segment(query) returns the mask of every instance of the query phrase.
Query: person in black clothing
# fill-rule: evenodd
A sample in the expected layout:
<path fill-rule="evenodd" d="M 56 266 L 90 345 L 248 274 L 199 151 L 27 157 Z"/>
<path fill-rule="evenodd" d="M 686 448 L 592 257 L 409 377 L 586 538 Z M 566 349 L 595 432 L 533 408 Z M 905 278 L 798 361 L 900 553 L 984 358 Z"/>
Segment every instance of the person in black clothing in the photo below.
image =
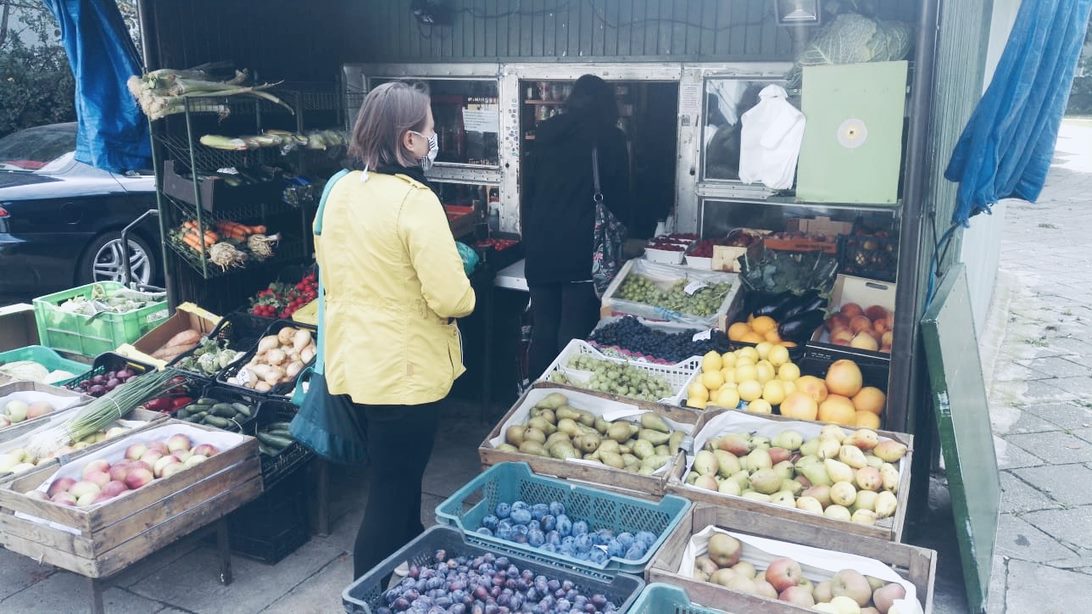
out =
<path fill-rule="evenodd" d="M 618 128 L 618 109 L 611 87 L 599 77 L 584 75 L 576 81 L 563 113 L 538 125 L 533 151 L 526 163 L 522 218 L 526 265 L 525 272 L 530 291 L 533 314 L 533 329 L 529 353 L 529 368 L 533 378 L 541 374 L 571 339 L 586 337 L 598 322 L 599 304 L 591 279 L 595 212 L 592 149 L 597 148 L 601 189 L 607 206 L 620 219 L 628 219 L 629 195 L 629 165 L 625 134 Z"/>

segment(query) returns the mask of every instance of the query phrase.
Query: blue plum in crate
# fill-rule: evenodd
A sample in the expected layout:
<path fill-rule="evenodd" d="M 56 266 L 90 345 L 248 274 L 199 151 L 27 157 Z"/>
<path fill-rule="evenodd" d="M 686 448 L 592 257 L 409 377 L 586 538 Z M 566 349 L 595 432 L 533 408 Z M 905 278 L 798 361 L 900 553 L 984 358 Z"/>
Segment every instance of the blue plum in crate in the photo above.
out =
<path fill-rule="evenodd" d="M 480 527 L 476 532 L 476 533 L 487 536 L 494 536 L 494 535 L 493 531 L 486 527 Z"/>
<path fill-rule="evenodd" d="M 549 513 L 555 516 L 559 516 L 565 514 L 565 508 L 564 504 L 560 502 L 554 501 L 549 504 Z"/>
<path fill-rule="evenodd" d="M 514 511 L 520 509 L 529 510 L 530 506 L 525 502 L 520 500 L 511 504 L 511 509 Z"/>
<path fill-rule="evenodd" d="M 546 532 L 554 531 L 557 527 L 557 521 L 555 516 L 551 514 L 547 514 L 542 518 L 540 522 L 542 530 Z"/>
<path fill-rule="evenodd" d="M 629 548 L 624 556 L 625 559 L 632 560 L 638 560 L 645 556 L 647 550 L 641 543 L 636 543 Z"/>
<path fill-rule="evenodd" d="M 507 502 L 501 502 L 496 505 L 494 512 L 497 517 L 501 519 L 508 518 L 511 512 L 512 508 Z"/>
<path fill-rule="evenodd" d="M 481 522 L 481 526 L 487 528 L 492 531 L 496 530 L 500 518 L 492 514 L 490 514 L 483 517 Z"/>
<path fill-rule="evenodd" d="M 546 543 L 552 544 L 556 546 L 561 544 L 562 539 L 560 535 L 557 531 L 551 531 L 546 534 Z"/>
<path fill-rule="evenodd" d="M 593 548 L 591 551 L 590 561 L 598 565 L 604 565 L 609 561 L 609 557 L 608 553 L 603 550 L 599 548 Z"/>
<path fill-rule="evenodd" d="M 532 519 L 532 514 L 530 510 L 524 507 L 525 508 L 513 508 L 510 515 L 511 520 L 514 524 L 527 525 Z"/>
<path fill-rule="evenodd" d="M 511 527 L 507 526 L 499 526 L 495 534 L 499 538 L 506 541 L 511 541 L 513 537 L 513 532 Z"/>
<path fill-rule="evenodd" d="M 563 537 L 572 535 L 573 524 L 567 515 L 562 514 L 562 515 L 557 516 L 557 530 Z"/>
<path fill-rule="evenodd" d="M 531 546 L 536 547 L 542 547 L 545 543 L 545 536 L 542 531 L 538 530 L 532 530 L 528 532 L 528 542 Z"/>
<path fill-rule="evenodd" d="M 546 515 L 550 513 L 548 504 L 539 503 L 531 506 L 531 510 L 533 518 L 540 521 Z"/>
<path fill-rule="evenodd" d="M 634 537 L 631 533 L 627 532 L 622 532 L 617 536 L 617 540 L 623 547 L 627 549 L 632 546 L 635 541 Z"/>
<path fill-rule="evenodd" d="M 588 533 L 588 524 L 584 521 L 577 521 L 572 524 L 572 535 L 577 536 L 583 535 Z"/>
<path fill-rule="evenodd" d="M 610 557 L 624 557 L 627 549 L 622 543 L 615 539 L 614 541 L 610 542 L 607 548 L 606 554 Z"/>
<path fill-rule="evenodd" d="M 536 530 L 543 531 L 541 524 L 538 520 L 533 520 L 526 524 L 530 530 Z"/>

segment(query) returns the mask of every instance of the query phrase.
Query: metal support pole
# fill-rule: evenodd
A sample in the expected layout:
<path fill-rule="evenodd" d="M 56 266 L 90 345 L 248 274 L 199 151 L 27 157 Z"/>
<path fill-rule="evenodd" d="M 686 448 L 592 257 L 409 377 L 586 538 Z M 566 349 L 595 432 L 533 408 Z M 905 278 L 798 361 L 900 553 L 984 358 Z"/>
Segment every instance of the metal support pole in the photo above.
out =
<path fill-rule="evenodd" d="M 228 528 L 227 517 L 221 517 L 216 524 L 216 537 L 218 553 L 221 559 L 220 582 L 224 585 L 231 585 L 233 578 L 231 564 L 230 539 Z"/>

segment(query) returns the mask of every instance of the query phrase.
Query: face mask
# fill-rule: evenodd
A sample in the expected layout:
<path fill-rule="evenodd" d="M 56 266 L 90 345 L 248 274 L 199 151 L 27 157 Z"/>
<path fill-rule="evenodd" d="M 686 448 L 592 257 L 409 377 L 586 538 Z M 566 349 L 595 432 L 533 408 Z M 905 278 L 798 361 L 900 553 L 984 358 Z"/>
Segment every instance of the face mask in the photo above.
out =
<path fill-rule="evenodd" d="M 426 137 L 418 131 L 410 131 L 413 133 L 425 138 L 428 144 L 428 151 L 425 157 L 419 158 L 418 161 L 422 168 L 422 169 L 426 171 L 430 169 L 438 154 L 438 147 L 437 136 L 435 133 L 430 137 Z"/>

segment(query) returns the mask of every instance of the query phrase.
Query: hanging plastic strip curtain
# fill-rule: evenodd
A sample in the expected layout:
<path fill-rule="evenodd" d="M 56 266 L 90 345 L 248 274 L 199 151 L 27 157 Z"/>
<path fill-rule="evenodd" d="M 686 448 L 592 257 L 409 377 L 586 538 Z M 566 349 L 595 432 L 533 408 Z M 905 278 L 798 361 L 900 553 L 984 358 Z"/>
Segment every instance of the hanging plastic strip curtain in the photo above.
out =
<path fill-rule="evenodd" d="M 75 103 L 78 125 L 75 156 L 77 160 L 111 172 L 121 172 L 151 168 L 148 123 L 125 85 L 129 76 L 143 72 L 139 56 L 115 2 L 99 0 L 43 0 L 58 22 L 62 40 L 75 80 Z"/>
<path fill-rule="evenodd" d="M 1023 0 L 1011 33 L 990 85 L 976 107 L 955 148 L 945 173 L 947 180 L 960 183 L 952 225 L 966 225 L 971 216 L 990 209 L 993 204 L 1004 198 L 1018 198 L 1034 202 L 1041 191 L 1051 162 L 1059 126 L 1065 109 L 1088 23 L 1092 0 Z"/>

